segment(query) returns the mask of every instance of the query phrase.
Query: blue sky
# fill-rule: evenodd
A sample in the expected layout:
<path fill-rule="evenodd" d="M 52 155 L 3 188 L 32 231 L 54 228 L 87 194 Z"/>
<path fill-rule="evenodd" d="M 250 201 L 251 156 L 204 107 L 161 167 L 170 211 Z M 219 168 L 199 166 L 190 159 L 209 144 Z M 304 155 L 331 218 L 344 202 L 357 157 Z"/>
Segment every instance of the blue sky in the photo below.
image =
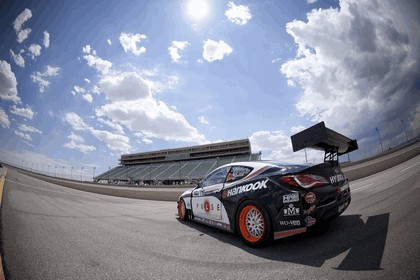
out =
<path fill-rule="evenodd" d="M 249 138 L 254 152 L 262 151 L 263 158 L 291 162 L 305 162 L 304 153 L 292 153 L 289 136 L 322 120 L 329 127 L 358 140 L 362 155 L 377 149 L 378 139 L 375 128 L 378 127 L 384 141 L 404 137 L 401 119 L 408 131 L 418 131 L 420 120 L 420 67 L 419 4 L 414 1 L 404 3 L 388 1 L 307 1 L 303 0 L 263 1 L 214 1 L 206 0 L 138 1 L 1 1 L 0 6 L 0 160 L 39 169 L 56 166 L 66 175 L 72 169 L 89 173 L 95 167 L 96 175 L 116 165 L 121 154 L 157 150 L 245 138 Z M 318 160 L 320 154 L 310 153 L 310 161 Z"/>

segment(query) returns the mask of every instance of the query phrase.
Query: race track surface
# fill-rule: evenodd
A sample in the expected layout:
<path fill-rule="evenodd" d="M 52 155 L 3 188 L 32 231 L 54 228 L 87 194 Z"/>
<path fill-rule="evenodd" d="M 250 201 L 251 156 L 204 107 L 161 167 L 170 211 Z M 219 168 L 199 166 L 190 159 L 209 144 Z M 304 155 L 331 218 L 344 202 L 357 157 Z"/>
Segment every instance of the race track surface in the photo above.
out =
<path fill-rule="evenodd" d="M 10 169 L 4 189 L 1 213 L 1 245 L 6 279 L 418 279 L 420 272 L 420 246 L 418 242 L 420 234 L 420 155 L 408 161 L 378 174 L 351 182 L 352 203 L 343 215 L 325 227 L 316 229 L 301 235 L 277 241 L 264 248 L 254 249 L 243 244 L 237 236 L 196 223 L 179 221 L 176 216 L 176 203 L 119 198 L 84 192 L 59 186 L 36 179 Z"/>

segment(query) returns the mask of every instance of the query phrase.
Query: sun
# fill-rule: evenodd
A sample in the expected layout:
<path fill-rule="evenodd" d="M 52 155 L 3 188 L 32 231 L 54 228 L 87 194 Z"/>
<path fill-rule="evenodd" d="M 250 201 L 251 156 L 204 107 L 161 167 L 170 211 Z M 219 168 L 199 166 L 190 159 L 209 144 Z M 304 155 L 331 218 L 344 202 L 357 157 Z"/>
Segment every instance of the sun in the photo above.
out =
<path fill-rule="evenodd" d="M 195 21 L 199 21 L 203 20 L 208 16 L 209 12 L 209 5 L 207 1 L 205 0 L 189 0 L 186 6 L 188 16 Z"/>

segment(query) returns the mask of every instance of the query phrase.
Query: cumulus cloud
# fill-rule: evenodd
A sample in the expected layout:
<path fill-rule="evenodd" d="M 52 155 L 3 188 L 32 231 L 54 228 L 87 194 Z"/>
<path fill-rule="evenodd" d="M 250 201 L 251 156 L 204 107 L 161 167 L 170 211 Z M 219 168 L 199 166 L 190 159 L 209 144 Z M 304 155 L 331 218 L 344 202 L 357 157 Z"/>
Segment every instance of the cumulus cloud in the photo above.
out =
<path fill-rule="evenodd" d="M 137 56 L 142 54 L 146 52 L 146 48 L 142 46 L 138 48 L 137 43 L 141 42 L 147 38 L 146 35 L 140 34 L 125 33 L 121 33 L 119 39 L 120 42 L 123 47 L 125 52 L 131 52 L 135 55 Z"/>
<path fill-rule="evenodd" d="M 32 141 L 32 137 L 29 134 L 25 133 L 15 130 L 14 129 L 14 133 L 18 136 L 28 141 Z"/>
<path fill-rule="evenodd" d="M 221 60 L 226 56 L 231 54 L 233 50 L 228 44 L 221 40 L 218 42 L 209 39 L 204 42 L 203 49 L 203 58 L 209 62 L 212 62 L 216 60 Z"/>
<path fill-rule="evenodd" d="M 24 52 L 23 50 L 20 52 L 16 54 L 10 49 L 10 52 L 11 56 L 16 64 L 17 65 L 23 68 L 25 67 L 25 61 L 22 55 L 23 51 Z"/>
<path fill-rule="evenodd" d="M 17 86 L 17 81 L 14 72 L 12 72 L 10 64 L 6 61 L 0 60 L 0 99 L 7 100 L 11 101 L 15 103 L 20 103 L 20 98 L 18 97 Z"/>
<path fill-rule="evenodd" d="M 293 152 L 292 147 L 290 136 L 285 134 L 283 131 L 258 131 L 253 133 L 249 138 L 253 152 L 262 152 L 263 159 L 277 161 L 283 163 L 305 163 L 308 157 L 308 162 L 323 162 L 323 152 L 317 151 L 307 151 L 307 155 L 305 158 L 305 151 Z"/>
<path fill-rule="evenodd" d="M 22 131 L 23 132 L 33 133 L 37 133 L 41 134 L 42 132 L 36 128 L 35 127 L 24 124 L 20 124 L 22 125 L 19 125 L 18 130 Z"/>
<path fill-rule="evenodd" d="M 138 73 L 132 72 L 125 72 L 112 75 L 108 75 L 102 78 L 99 82 L 99 91 L 104 93 L 107 98 L 111 103 L 104 105 L 96 110 L 97 117 L 106 117 L 113 122 L 126 127 L 134 133 L 141 132 L 147 138 L 157 138 L 172 141 L 202 142 L 205 141 L 205 137 L 189 124 L 183 115 L 163 102 L 158 100 L 153 96 L 147 83 Z"/>
<path fill-rule="evenodd" d="M 38 56 L 40 56 L 41 52 L 41 46 L 37 44 L 31 44 L 28 48 L 31 58 L 33 59 Z"/>
<path fill-rule="evenodd" d="M 20 13 L 17 17 L 13 23 L 13 26 L 15 31 L 17 35 L 17 39 L 18 43 L 22 43 L 28 37 L 31 32 L 31 28 L 22 29 L 25 22 L 31 18 L 32 14 L 31 10 L 27 9 L 26 9 Z"/>
<path fill-rule="evenodd" d="M 51 84 L 49 80 L 50 77 L 57 76 L 59 73 L 60 69 L 61 68 L 48 65 L 48 66 L 45 67 L 45 71 L 41 72 L 37 71 L 30 75 L 33 82 L 38 84 L 38 86 L 40 93 L 44 93 L 46 89 L 48 89 Z"/>
<path fill-rule="evenodd" d="M 114 151 L 123 153 L 127 153 L 130 151 L 129 138 L 124 135 L 112 133 L 108 131 L 102 130 L 98 130 L 86 124 L 80 116 L 73 112 L 70 112 L 65 115 L 65 120 L 71 125 L 74 130 L 79 131 L 87 131 L 91 133 L 94 137 L 101 141 L 105 143 L 108 148 Z"/>
<path fill-rule="evenodd" d="M 32 120 L 35 114 L 32 109 L 31 107 L 23 108 L 19 108 L 14 105 L 13 105 L 10 110 L 11 113 L 25 118 L 31 120 Z"/>
<path fill-rule="evenodd" d="M 186 41 L 172 41 L 172 45 L 168 48 L 169 52 L 172 62 L 177 63 L 179 63 L 181 58 L 180 51 L 182 51 L 190 44 Z"/>
<path fill-rule="evenodd" d="M 112 64 L 110 61 L 103 59 L 98 56 L 97 57 L 96 51 L 92 49 L 90 45 L 87 45 L 83 47 L 83 51 L 85 54 L 83 57 L 86 61 L 89 67 L 91 67 L 95 69 L 100 73 L 103 75 L 107 74 L 110 70 L 112 66 Z"/>
<path fill-rule="evenodd" d="M 385 124 L 385 134 L 391 135 L 400 130 L 400 119 L 409 119 L 412 124 L 416 122 L 416 107 L 420 100 L 420 89 L 418 85 L 420 69 L 420 39 L 418 31 L 420 29 L 418 5 L 407 3 L 396 4 L 390 1 L 367 1 L 341 0 L 339 8 L 313 10 L 307 14 L 307 21 L 294 20 L 286 25 L 286 30 L 293 38 L 298 48 L 297 57 L 283 64 L 281 70 L 291 84 L 300 86 L 304 93 L 299 97 L 296 107 L 300 114 L 309 116 L 315 122 L 324 120 L 328 126 L 345 134 L 363 137 L 378 124 Z"/>
<path fill-rule="evenodd" d="M 70 142 L 64 144 L 63 147 L 65 147 L 71 149 L 77 150 L 85 154 L 89 154 L 88 153 L 96 150 L 96 148 L 95 147 L 91 145 L 87 145 L 83 144 L 84 142 L 84 138 L 71 132 L 71 133 L 68 137 L 70 140 Z"/>
<path fill-rule="evenodd" d="M 228 10 L 226 10 L 225 15 L 230 21 L 236 24 L 241 25 L 245 25 L 252 17 L 249 7 L 244 5 L 235 5 L 234 2 L 229 2 L 228 5 Z"/>
<path fill-rule="evenodd" d="M 45 48 L 49 48 L 50 44 L 50 34 L 46 31 L 44 31 L 44 35 L 43 44 Z"/>
<path fill-rule="evenodd" d="M 6 112 L 1 108 L 0 109 L 0 125 L 4 128 L 9 128 L 10 126 L 10 121 Z"/>
<path fill-rule="evenodd" d="M 112 41 L 109 39 L 107 39 L 107 41 L 108 45 L 112 45 Z"/>
<path fill-rule="evenodd" d="M 93 98 L 91 94 L 87 93 L 88 94 L 83 94 L 83 99 L 90 103 L 94 102 L 93 101 Z"/>
<path fill-rule="evenodd" d="M 206 117 L 204 116 L 199 116 L 198 120 L 199 120 L 200 123 L 204 125 L 208 125 L 210 124 Z"/>

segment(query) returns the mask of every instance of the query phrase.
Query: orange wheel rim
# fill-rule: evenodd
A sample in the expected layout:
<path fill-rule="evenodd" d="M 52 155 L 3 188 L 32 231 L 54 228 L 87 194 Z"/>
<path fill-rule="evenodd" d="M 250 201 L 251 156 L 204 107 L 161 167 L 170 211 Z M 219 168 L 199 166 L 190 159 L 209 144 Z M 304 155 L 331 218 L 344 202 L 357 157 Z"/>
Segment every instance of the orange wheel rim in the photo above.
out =
<path fill-rule="evenodd" d="M 265 227 L 265 223 L 264 218 L 260 210 L 254 206 L 246 206 L 241 210 L 239 218 L 239 228 L 242 235 L 247 241 L 253 243 L 257 242 L 263 238 Z"/>
<path fill-rule="evenodd" d="M 185 215 L 185 205 L 183 200 L 180 200 L 178 204 L 178 215 L 180 219 L 184 219 Z"/>

